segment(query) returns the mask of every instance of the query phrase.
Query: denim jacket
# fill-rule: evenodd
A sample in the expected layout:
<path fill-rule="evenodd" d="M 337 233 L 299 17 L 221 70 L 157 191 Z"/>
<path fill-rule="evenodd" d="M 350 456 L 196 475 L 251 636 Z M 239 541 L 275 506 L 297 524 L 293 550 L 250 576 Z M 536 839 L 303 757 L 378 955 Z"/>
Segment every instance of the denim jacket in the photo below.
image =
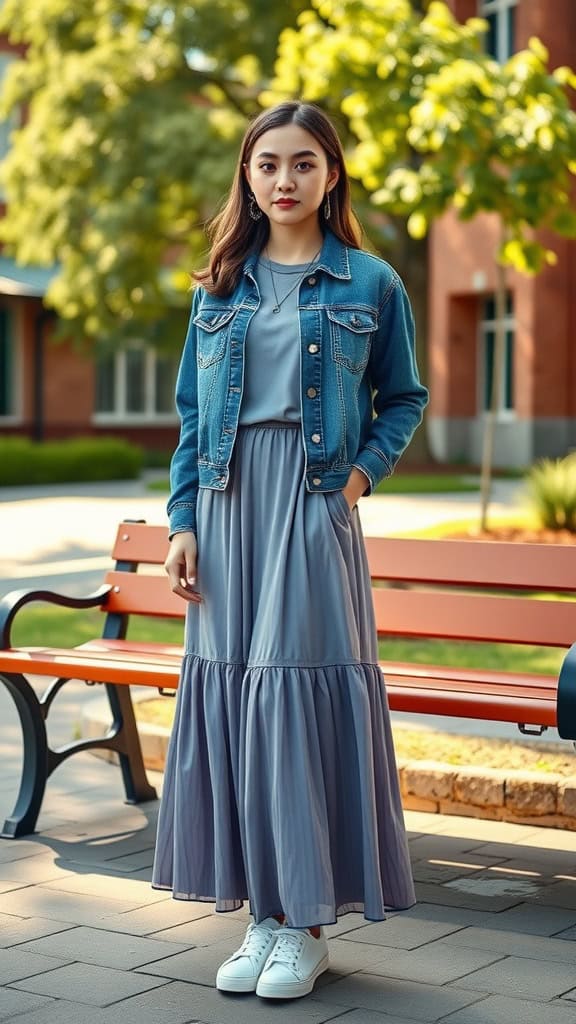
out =
<path fill-rule="evenodd" d="M 426 388 L 419 381 L 414 352 L 414 324 L 406 292 L 397 274 L 386 262 L 366 252 L 348 247 L 327 231 L 318 264 L 299 286 L 299 311 L 301 431 L 305 455 L 305 486 L 309 492 L 343 489 L 353 465 L 361 469 L 369 480 L 368 494 L 383 477 L 390 475 L 421 420 L 428 396 Z M 224 490 L 227 486 L 243 391 L 244 345 L 248 326 L 261 301 L 253 270 L 259 254 L 253 253 L 246 261 L 239 284 L 230 296 L 220 297 L 208 294 L 201 286 L 196 289 L 176 386 L 176 403 L 181 421 L 180 439 L 171 463 L 168 510 L 171 534 L 196 528 L 195 515 L 198 487 Z"/>

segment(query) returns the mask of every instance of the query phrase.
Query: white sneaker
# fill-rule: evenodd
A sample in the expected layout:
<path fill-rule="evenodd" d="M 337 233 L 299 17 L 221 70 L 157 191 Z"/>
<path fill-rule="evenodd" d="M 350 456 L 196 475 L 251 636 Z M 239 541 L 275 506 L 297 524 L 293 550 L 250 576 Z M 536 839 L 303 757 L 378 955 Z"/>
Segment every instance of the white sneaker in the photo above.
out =
<path fill-rule="evenodd" d="M 216 984 L 217 990 L 232 992 L 250 992 L 255 991 L 258 979 L 266 961 L 272 950 L 281 926 L 275 918 L 268 918 L 257 924 L 251 923 L 248 927 L 241 947 L 221 965 L 217 973 Z"/>
<path fill-rule="evenodd" d="M 322 929 L 318 939 L 311 935 L 308 929 L 282 928 L 257 982 L 256 994 L 263 997 L 275 999 L 286 999 L 298 997 L 308 994 L 313 988 L 317 977 L 327 969 L 329 960 L 327 942 Z"/>

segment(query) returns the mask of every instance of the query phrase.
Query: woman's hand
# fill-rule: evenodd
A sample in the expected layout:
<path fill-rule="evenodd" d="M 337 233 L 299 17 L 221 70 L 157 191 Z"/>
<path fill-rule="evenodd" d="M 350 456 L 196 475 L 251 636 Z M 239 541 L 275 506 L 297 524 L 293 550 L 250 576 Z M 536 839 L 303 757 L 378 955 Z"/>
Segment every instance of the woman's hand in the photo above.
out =
<path fill-rule="evenodd" d="M 351 510 L 354 507 L 361 496 L 370 485 L 370 483 L 365 473 L 356 467 L 352 467 L 348 480 L 342 492 Z"/>
<path fill-rule="evenodd" d="M 190 531 L 184 531 L 175 534 L 170 542 L 170 548 L 164 566 L 169 578 L 172 591 L 187 600 L 198 603 L 202 600 L 201 595 L 194 589 L 196 582 L 197 545 L 195 534 Z"/>

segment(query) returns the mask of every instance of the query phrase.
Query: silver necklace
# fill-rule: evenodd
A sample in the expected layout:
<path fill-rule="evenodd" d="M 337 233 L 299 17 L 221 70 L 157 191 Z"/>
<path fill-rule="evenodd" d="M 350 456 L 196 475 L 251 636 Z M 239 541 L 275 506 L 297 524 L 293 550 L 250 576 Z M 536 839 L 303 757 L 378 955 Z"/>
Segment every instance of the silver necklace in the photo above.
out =
<path fill-rule="evenodd" d="M 280 313 L 281 307 L 287 299 L 299 286 L 308 273 L 309 273 L 321 250 L 317 251 L 311 260 L 295 282 L 280 300 L 278 296 L 270 259 L 267 248 L 264 251 L 266 256 L 275 302 L 272 311 L 275 314 Z"/>

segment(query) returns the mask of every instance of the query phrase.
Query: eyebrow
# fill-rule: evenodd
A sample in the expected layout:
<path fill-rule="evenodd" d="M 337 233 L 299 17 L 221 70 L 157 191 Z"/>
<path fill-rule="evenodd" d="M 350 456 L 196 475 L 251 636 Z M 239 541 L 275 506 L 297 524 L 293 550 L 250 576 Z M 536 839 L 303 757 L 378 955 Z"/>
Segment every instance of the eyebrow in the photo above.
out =
<path fill-rule="evenodd" d="M 304 150 L 292 154 L 291 159 L 301 158 L 306 156 L 318 158 L 318 154 L 314 151 L 310 150 Z M 257 159 L 267 158 L 268 159 L 272 158 L 277 159 L 279 155 L 269 152 L 262 152 L 257 155 Z"/>

